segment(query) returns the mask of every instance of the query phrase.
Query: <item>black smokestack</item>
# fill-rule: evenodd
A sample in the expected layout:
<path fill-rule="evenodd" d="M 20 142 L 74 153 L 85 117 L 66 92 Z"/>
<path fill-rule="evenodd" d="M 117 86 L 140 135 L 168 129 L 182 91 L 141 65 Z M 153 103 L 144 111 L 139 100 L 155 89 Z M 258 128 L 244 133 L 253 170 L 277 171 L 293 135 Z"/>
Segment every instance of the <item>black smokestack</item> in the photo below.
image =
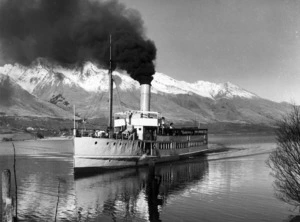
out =
<path fill-rule="evenodd" d="M 0 3 L 0 52 L 2 51 L 5 63 L 12 63 L 16 62 L 26 65 L 31 64 L 36 58 L 43 57 L 57 62 L 63 65 L 71 65 L 75 64 L 80 65 L 89 60 L 95 62 L 108 68 L 109 62 L 109 35 L 112 34 L 113 48 L 113 60 L 114 68 L 119 68 L 127 71 L 133 78 L 141 83 L 150 83 L 153 75 L 155 71 L 154 62 L 156 58 L 156 48 L 153 42 L 145 37 L 143 22 L 139 13 L 135 10 L 126 8 L 125 6 L 117 1 L 75 0 L 2 0 Z"/>

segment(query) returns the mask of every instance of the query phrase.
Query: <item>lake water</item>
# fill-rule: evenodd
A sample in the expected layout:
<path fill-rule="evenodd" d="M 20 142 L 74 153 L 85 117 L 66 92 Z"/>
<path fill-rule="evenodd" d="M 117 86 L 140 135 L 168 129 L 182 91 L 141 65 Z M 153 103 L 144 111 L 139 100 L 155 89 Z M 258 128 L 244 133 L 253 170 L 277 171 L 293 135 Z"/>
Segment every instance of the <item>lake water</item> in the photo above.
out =
<path fill-rule="evenodd" d="M 74 179 L 72 152 L 72 141 L 54 140 L 14 142 L 17 151 L 16 166 L 18 207 L 18 217 L 23 221 L 54 221 L 57 206 L 57 221 L 233 221 L 288 221 L 291 215 L 296 214 L 293 207 L 275 198 L 272 185 L 273 181 L 269 168 L 265 164 L 268 154 L 275 146 L 274 141 L 271 137 L 261 136 L 224 135 L 210 137 L 211 142 L 235 148 L 237 152 L 231 152 L 226 154 L 212 154 L 206 157 L 191 159 L 187 161 L 161 165 L 151 168 L 130 169 Z M 12 181 L 14 181 L 13 166 L 13 148 L 10 142 L 0 143 L 0 170 L 10 169 L 12 173 Z M 15 183 L 11 192 L 15 193 Z"/>

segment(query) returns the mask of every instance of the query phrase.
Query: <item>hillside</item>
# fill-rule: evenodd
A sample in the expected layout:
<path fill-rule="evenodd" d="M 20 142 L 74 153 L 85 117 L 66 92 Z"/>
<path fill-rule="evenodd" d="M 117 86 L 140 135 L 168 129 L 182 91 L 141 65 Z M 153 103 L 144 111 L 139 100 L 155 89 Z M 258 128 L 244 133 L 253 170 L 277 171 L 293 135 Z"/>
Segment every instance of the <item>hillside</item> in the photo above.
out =
<path fill-rule="evenodd" d="M 6 75 L 0 74 L 0 94 L 3 95 L 0 101 L 0 112 L 2 116 L 6 115 L 11 116 L 26 116 L 45 117 L 49 117 L 70 118 L 71 117 L 70 113 L 60 108 L 53 104 L 43 100 L 31 94 L 25 90 L 13 80 Z"/>

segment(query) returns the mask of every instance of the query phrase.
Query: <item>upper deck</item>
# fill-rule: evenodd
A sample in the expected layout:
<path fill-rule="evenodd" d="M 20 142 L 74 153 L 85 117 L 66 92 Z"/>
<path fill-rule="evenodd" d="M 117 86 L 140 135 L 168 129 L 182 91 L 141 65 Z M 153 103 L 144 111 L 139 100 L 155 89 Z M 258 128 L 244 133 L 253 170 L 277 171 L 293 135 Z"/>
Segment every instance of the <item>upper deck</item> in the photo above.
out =
<path fill-rule="evenodd" d="M 114 118 L 114 127 L 120 127 L 128 125 L 139 126 L 152 126 L 157 127 L 159 126 L 159 122 L 161 118 L 161 114 L 157 112 L 147 111 L 143 111 L 133 110 L 131 111 L 130 111 L 115 113 Z"/>

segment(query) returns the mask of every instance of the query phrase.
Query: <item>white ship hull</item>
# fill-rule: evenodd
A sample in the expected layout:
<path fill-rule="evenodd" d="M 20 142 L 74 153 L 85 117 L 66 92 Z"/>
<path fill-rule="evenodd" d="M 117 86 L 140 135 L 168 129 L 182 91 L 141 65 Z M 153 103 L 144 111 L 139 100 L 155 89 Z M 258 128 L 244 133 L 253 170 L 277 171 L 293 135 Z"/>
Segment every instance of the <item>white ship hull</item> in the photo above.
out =
<path fill-rule="evenodd" d="M 199 142 L 168 142 L 170 143 L 162 142 L 156 142 L 121 140 L 103 138 L 81 137 L 74 137 L 74 165 L 75 173 L 82 172 L 90 172 L 88 171 L 98 172 L 103 170 L 107 170 L 130 167 L 133 167 L 145 165 L 152 163 L 156 163 L 173 161 L 198 155 L 207 150 L 207 145 L 205 141 Z"/>

